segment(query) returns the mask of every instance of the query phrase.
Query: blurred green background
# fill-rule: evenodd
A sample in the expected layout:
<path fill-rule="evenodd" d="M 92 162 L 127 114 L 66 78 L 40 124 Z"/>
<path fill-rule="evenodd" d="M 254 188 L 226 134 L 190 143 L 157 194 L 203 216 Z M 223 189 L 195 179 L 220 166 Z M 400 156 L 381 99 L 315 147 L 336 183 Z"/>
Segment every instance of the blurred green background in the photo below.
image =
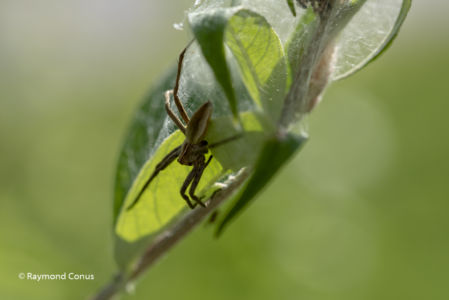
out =
<path fill-rule="evenodd" d="M 302 152 L 282 172 L 244 215 L 237 220 L 219 240 L 212 239 L 212 229 L 202 226 L 173 250 L 142 279 L 129 299 L 449 299 L 449 122 L 448 113 L 449 23 L 446 15 L 449 5 L 443 0 L 424 1 L 416 0 L 398 38 L 391 49 L 377 61 L 353 77 L 334 84 L 327 92 L 321 104 L 309 118 L 310 140 Z M 110 280 L 115 268 L 112 256 L 111 215 L 113 175 L 120 145 L 134 111 L 151 84 L 173 62 L 188 39 L 185 32 L 174 30 L 172 24 L 183 20 L 183 13 L 194 1 L 115 0 L 43 1 L 1 0 L 0 5 L 0 277 L 0 299 L 84 299 Z M 20 272 L 40 274 L 71 272 L 95 275 L 94 281 L 30 281 L 17 278 Z"/>

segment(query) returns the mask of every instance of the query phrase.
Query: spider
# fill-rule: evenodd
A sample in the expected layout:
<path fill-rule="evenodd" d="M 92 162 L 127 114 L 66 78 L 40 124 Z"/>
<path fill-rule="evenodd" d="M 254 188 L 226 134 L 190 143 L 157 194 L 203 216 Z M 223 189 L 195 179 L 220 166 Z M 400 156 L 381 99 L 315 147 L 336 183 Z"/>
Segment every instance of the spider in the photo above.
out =
<path fill-rule="evenodd" d="M 208 101 L 201 105 L 193 114 L 191 118 L 189 118 L 178 95 L 179 84 L 183 61 L 186 51 L 192 42 L 190 42 L 179 55 L 177 74 L 174 89 L 165 92 L 165 108 L 168 115 L 175 124 L 186 137 L 183 143 L 168 153 L 156 166 L 151 176 L 146 182 L 133 202 L 128 206 L 127 210 L 129 210 L 137 204 L 144 192 L 151 182 L 160 172 L 166 168 L 176 159 L 181 165 L 194 166 L 187 176 L 180 190 L 181 196 L 192 210 L 197 204 L 205 208 L 205 205 L 198 196 L 195 195 L 195 191 L 205 169 L 211 161 L 214 156 L 210 155 L 207 160 L 205 156 L 209 149 L 216 147 L 240 137 L 242 135 L 236 135 L 209 145 L 204 139 L 213 109 L 212 103 Z M 172 94 L 177 108 L 184 123 L 179 119 L 170 106 L 170 97 Z M 186 194 L 187 189 L 190 185 L 189 193 L 190 199 Z"/>

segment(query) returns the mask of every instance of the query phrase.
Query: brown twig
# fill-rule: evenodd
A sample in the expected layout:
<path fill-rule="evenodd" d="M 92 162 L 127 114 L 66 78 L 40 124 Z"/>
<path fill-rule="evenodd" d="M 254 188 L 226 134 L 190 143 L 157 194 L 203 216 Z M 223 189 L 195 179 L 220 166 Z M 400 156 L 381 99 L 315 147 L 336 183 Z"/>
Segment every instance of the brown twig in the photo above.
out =
<path fill-rule="evenodd" d="M 190 211 L 180 220 L 155 237 L 129 274 L 119 273 L 102 289 L 94 296 L 89 300 L 108 300 L 113 298 L 130 283 L 134 281 L 146 271 L 152 265 L 171 249 L 174 245 L 196 227 L 206 216 L 212 212 L 235 192 L 243 183 L 247 178 L 249 174 L 249 170 L 243 170 L 230 182 L 228 186 L 213 194 L 210 199 L 206 202 L 207 206 L 205 208 L 199 207 Z"/>

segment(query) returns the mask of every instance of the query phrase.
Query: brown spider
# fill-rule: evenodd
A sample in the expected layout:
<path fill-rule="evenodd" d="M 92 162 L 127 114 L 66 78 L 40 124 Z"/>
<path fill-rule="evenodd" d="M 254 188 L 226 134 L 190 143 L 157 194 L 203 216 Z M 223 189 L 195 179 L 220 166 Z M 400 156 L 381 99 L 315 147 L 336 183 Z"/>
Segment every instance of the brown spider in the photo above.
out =
<path fill-rule="evenodd" d="M 127 211 L 136 205 L 145 190 L 156 176 L 176 159 L 180 164 L 193 167 L 184 182 L 180 190 L 181 195 L 187 203 L 192 210 L 198 204 L 205 207 L 205 205 L 198 196 L 195 195 L 195 191 L 205 169 L 208 165 L 213 157 L 211 154 L 206 162 L 205 156 L 211 148 L 218 146 L 240 137 L 242 135 L 237 135 L 209 145 L 204 138 L 213 109 L 212 103 L 208 101 L 199 107 L 194 113 L 190 120 L 178 96 L 179 83 L 182 67 L 183 59 L 189 44 L 179 55 L 177 74 L 174 89 L 165 92 L 165 108 L 168 115 L 185 136 L 185 140 L 182 144 L 171 151 L 156 165 L 155 169 L 150 177 L 146 182 L 133 202 L 128 206 Z M 183 121 L 186 125 L 179 119 L 170 107 L 170 95 L 173 94 L 174 101 Z M 190 184 L 189 194 L 190 198 L 186 195 L 186 191 Z M 194 203 L 190 202 L 192 198 Z"/>

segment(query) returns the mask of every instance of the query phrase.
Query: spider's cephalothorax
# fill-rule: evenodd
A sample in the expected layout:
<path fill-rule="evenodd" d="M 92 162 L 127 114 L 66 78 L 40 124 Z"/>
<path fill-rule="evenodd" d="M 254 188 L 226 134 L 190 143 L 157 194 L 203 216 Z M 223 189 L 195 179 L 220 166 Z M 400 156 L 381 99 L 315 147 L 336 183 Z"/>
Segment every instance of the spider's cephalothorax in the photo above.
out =
<path fill-rule="evenodd" d="M 194 208 L 197 204 L 204 207 L 205 205 L 200 198 L 195 195 L 195 191 L 200 180 L 204 170 L 208 165 L 212 158 L 211 154 L 206 161 L 206 155 L 209 149 L 238 138 L 240 135 L 231 137 L 209 145 L 204 138 L 206 134 L 209 121 L 211 117 L 213 109 L 211 102 L 207 102 L 201 105 L 194 113 L 190 119 L 187 114 L 178 96 L 179 83 L 183 59 L 188 46 L 181 52 L 179 58 L 177 75 L 174 89 L 170 90 L 165 93 L 165 106 L 167 113 L 170 118 L 185 136 L 184 142 L 170 152 L 156 165 L 155 169 L 149 179 L 147 180 L 137 196 L 127 209 L 131 209 L 139 200 L 142 195 L 153 179 L 176 159 L 181 165 L 194 166 L 186 178 L 180 190 L 181 196 L 187 203 L 190 208 Z M 175 104 L 180 114 L 181 120 L 170 107 L 170 100 L 172 93 Z M 189 187 L 189 197 L 185 194 Z"/>

